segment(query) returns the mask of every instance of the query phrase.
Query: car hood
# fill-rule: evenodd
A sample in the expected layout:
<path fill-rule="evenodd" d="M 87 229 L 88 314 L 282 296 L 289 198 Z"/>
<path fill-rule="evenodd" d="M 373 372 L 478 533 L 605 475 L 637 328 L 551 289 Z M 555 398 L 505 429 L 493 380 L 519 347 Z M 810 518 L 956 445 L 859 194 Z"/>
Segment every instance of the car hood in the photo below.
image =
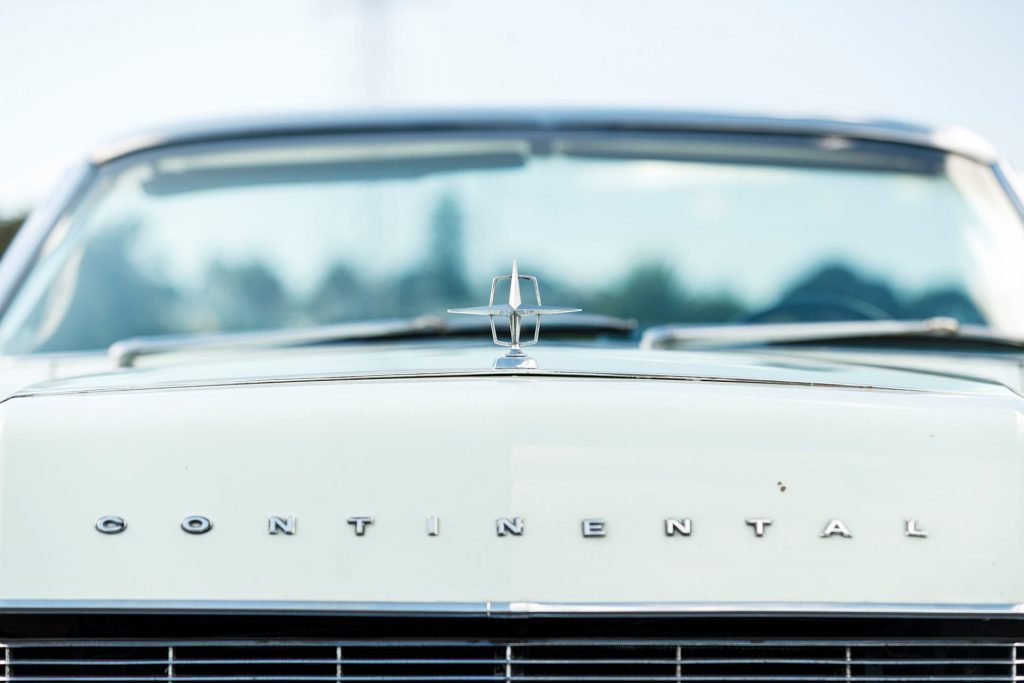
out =
<path fill-rule="evenodd" d="M 427 346 L 411 349 L 316 350 L 106 374 L 34 386 L 0 405 L 0 605 L 47 606 L 287 609 L 545 610 L 805 609 L 1011 610 L 1024 601 L 1022 398 L 1000 384 L 975 379 L 762 354 L 714 354 L 547 348 L 537 354 L 542 369 L 518 374 L 493 372 L 491 350 Z M 212 521 L 208 533 L 186 534 L 180 523 L 196 514 Z M 102 534 L 93 527 L 105 515 L 125 519 L 123 533 Z M 691 535 L 666 535 L 666 519 L 689 520 Z M 294 524 L 294 534 L 267 532 L 271 515 Z M 353 518 L 369 518 L 360 536 Z"/>

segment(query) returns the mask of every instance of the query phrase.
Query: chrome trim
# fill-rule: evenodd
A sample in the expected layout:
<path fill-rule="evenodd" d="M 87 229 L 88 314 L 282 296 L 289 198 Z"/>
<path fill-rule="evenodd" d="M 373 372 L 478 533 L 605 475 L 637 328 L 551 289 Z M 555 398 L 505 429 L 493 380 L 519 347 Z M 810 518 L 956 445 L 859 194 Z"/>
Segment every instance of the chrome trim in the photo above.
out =
<path fill-rule="evenodd" d="M 677 534 L 686 537 L 691 536 L 692 532 L 692 520 L 689 518 L 670 518 L 664 518 L 664 527 L 665 535 L 671 537 Z"/>
<path fill-rule="evenodd" d="M 0 404 L 14 399 L 59 396 L 87 395 L 132 392 L 148 392 L 190 389 L 203 389 L 356 381 L 423 379 L 460 379 L 464 378 L 493 379 L 497 377 L 513 377 L 618 380 L 637 381 L 642 380 L 726 384 L 738 384 L 880 391 L 916 394 L 935 393 L 931 390 L 862 384 L 723 377 L 695 375 L 666 375 L 646 373 L 631 373 L 513 369 L 493 369 L 489 370 L 451 370 L 376 372 L 197 381 L 191 381 L 83 388 L 61 388 L 47 389 L 45 385 L 38 385 L 17 391 L 0 400 Z M 944 391 L 944 395 L 959 395 L 957 391 Z"/>
<path fill-rule="evenodd" d="M 715 602 L 700 603 L 686 602 L 652 603 L 571 603 L 514 602 L 510 603 L 492 603 L 506 608 L 508 613 L 541 614 L 584 614 L 589 615 L 608 614 L 613 615 L 648 614 L 881 614 L 990 615 L 1013 615 L 1024 614 L 1024 604 L 989 604 L 851 603 L 757 602 L 745 603 Z"/>
<path fill-rule="evenodd" d="M 432 681 L 436 682 L 501 681 L 575 682 L 708 681 L 1015 681 L 1018 642 L 1000 638 L 901 638 L 889 636 L 872 638 L 692 638 L 542 638 L 526 636 L 510 638 L 346 639 L 307 638 L 303 639 L 273 638 L 234 640 L 222 637 L 203 639 L 164 638 L 123 640 L 69 639 L 12 640 L 5 644 L 3 681 L 336 681 Z M 709 676 L 706 666 L 729 668 Z M 210 666 L 229 668 L 211 675 Z M 667 666 L 674 665 L 676 676 L 668 675 Z M 844 666 L 845 675 L 837 675 L 836 666 Z"/>
<path fill-rule="evenodd" d="M 500 537 L 505 537 L 510 534 L 514 536 L 522 536 L 525 530 L 524 520 L 520 517 L 502 517 L 495 520 L 496 528 L 496 534 Z"/>
<path fill-rule="evenodd" d="M 59 182 L 54 192 L 32 211 L 25 223 L 19 230 L 0 261 L 0 316 L 4 313 L 41 253 L 46 242 L 56 225 L 73 210 L 97 174 L 97 168 L 88 164 L 79 164 L 71 168 Z"/>
<path fill-rule="evenodd" d="M 296 533 L 297 519 L 293 516 L 279 516 L 273 515 L 268 517 L 268 535 L 278 535 L 282 533 L 285 535 L 293 535 Z"/>
<path fill-rule="evenodd" d="M 755 536 L 761 538 L 765 536 L 767 526 L 773 525 L 773 520 L 770 518 L 752 518 L 744 520 L 746 524 L 752 527 Z"/>
<path fill-rule="evenodd" d="M 95 523 L 96 530 L 103 534 L 112 535 L 123 533 L 127 528 L 127 522 L 120 516 L 109 516 L 101 516 Z"/>
<path fill-rule="evenodd" d="M 936 127 L 886 120 L 755 115 L 687 111 L 620 109 L 478 109 L 478 110 L 367 111 L 356 113 L 328 113 L 214 121 L 132 134 L 94 149 L 89 158 L 95 164 L 102 165 L 124 157 L 152 150 L 182 145 L 247 139 L 326 134 L 449 133 L 528 132 L 532 130 L 546 132 L 574 131 L 634 133 L 657 132 L 708 132 L 835 137 L 901 144 L 956 154 L 989 165 L 998 159 L 992 145 L 973 132 L 959 127 Z"/>
<path fill-rule="evenodd" d="M 965 617 L 986 616 L 1024 616 L 1024 604 L 1016 603 L 883 603 L 775 602 L 648 602 L 570 603 L 516 601 L 428 602 L 224 600 L 29 600 L 9 599 L 0 601 L 0 613 L 44 613 L 65 612 L 88 613 L 221 613 L 244 614 L 275 613 L 301 614 L 330 613 L 345 615 L 447 615 L 508 616 L 582 615 L 591 616 L 667 615 L 774 615 L 797 614 L 836 615 L 889 615 Z"/>
<path fill-rule="evenodd" d="M 426 531 L 428 536 L 438 536 L 440 533 L 440 519 L 435 516 L 427 517 Z"/>
<path fill-rule="evenodd" d="M 831 519 L 820 534 L 820 538 L 829 538 L 835 536 L 848 539 L 854 536 L 840 519 Z"/>
<path fill-rule="evenodd" d="M 354 516 L 347 519 L 347 524 L 352 525 L 356 536 L 365 536 L 367 526 L 373 524 L 375 520 L 373 516 Z"/>
<path fill-rule="evenodd" d="M 918 527 L 918 520 L 915 518 L 909 518 L 905 520 L 904 535 L 911 538 L 927 538 L 930 533 L 926 530 Z"/>
<path fill-rule="evenodd" d="M 192 515 L 183 519 L 180 525 L 182 530 L 189 534 L 198 535 L 204 534 L 212 530 L 213 524 L 211 520 L 207 517 L 199 515 Z"/>
<path fill-rule="evenodd" d="M 1024 181 L 1014 167 L 1001 159 L 991 164 L 991 168 L 999 183 L 1022 218 L 1024 218 Z"/>
<path fill-rule="evenodd" d="M 229 648 L 264 646 L 295 648 L 334 646 L 339 644 L 343 647 L 367 645 L 371 647 L 432 648 L 452 645 L 485 648 L 494 646 L 495 640 L 479 639 L 438 638 L 409 640 L 369 639 L 330 639 L 322 637 L 297 640 L 278 637 L 269 638 L 225 639 L 166 638 L 145 640 L 127 639 L 77 639 L 13 640 L 1 645 L 25 649 L 59 647 L 64 643 L 72 643 L 77 647 L 106 648 L 138 647 L 156 649 L 166 642 L 181 647 L 209 647 L 213 642 Z M 892 637 L 843 639 L 773 638 L 667 638 L 663 637 L 633 638 L 559 638 L 530 640 L 528 636 L 525 640 L 531 645 L 545 647 L 627 645 L 656 646 L 671 645 L 741 647 L 755 643 L 767 647 L 779 647 L 796 644 L 810 647 L 848 644 L 853 647 L 894 646 L 918 647 L 931 645 L 943 647 L 953 646 L 1010 648 L 1011 643 L 1004 640 L 959 639 L 951 638 L 896 638 Z M 188 659 L 189 664 L 232 663 L 335 663 L 334 657 L 328 659 L 272 660 L 218 659 Z M 451 659 L 429 658 L 431 663 L 496 663 L 492 658 L 477 660 L 459 658 Z M 143 660 L 85 660 L 58 660 L 74 663 L 121 664 L 142 663 Z M 571 659 L 575 663 L 606 662 L 610 660 Z M 986 658 L 985 663 L 1009 664 L 1008 659 L 990 660 Z M 657 660 L 643 659 L 650 663 L 674 663 L 674 659 Z M 351 661 L 365 663 L 376 663 L 372 660 L 360 658 Z M 521 659 L 521 663 L 542 663 L 541 660 Z M 144 660 L 164 664 L 165 658 Z M 828 664 L 846 661 L 832 659 Z M 938 664 L 943 660 L 927 660 Z"/>

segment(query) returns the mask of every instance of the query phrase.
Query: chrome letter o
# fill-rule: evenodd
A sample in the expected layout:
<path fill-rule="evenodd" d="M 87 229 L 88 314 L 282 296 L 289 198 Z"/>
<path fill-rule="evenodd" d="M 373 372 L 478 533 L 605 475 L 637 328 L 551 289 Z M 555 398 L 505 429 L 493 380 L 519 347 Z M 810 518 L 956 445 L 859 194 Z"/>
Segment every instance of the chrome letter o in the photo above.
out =
<path fill-rule="evenodd" d="M 118 516 L 103 516 L 98 519 L 95 526 L 98 531 L 105 534 L 119 534 L 126 530 L 127 524 L 123 518 Z"/>
<path fill-rule="evenodd" d="M 204 516 L 194 515 L 185 518 L 181 524 L 181 528 L 186 532 L 190 534 L 203 534 L 211 530 L 213 525 L 210 519 Z"/>

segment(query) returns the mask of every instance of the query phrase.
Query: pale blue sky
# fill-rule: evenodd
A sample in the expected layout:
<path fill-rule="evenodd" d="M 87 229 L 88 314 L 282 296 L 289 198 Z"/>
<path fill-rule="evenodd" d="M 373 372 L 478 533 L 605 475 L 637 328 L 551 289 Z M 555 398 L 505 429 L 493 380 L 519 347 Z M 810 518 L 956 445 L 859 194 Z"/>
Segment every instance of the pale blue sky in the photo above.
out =
<path fill-rule="evenodd" d="M 184 120 L 269 112 L 402 106 L 579 105 L 641 106 L 875 116 L 967 125 L 990 139 L 1018 163 L 1024 162 L 1023 2 L 1016 0 L 866 0 L 820 3 L 792 0 L 629 0 L 519 0 L 503 3 L 481 0 L 0 0 L 0 214 L 30 207 L 63 166 L 97 142 L 121 132 Z"/>

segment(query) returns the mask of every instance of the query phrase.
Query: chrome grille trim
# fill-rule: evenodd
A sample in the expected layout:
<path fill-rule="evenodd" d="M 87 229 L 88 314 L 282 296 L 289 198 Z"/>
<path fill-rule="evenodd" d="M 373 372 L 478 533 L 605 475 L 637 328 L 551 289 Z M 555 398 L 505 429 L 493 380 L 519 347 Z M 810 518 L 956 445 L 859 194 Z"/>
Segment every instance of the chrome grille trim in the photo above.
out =
<path fill-rule="evenodd" d="M 1023 644 L 1009 641 L 958 639 L 839 639 L 773 638 L 733 639 L 671 639 L 661 638 L 627 639 L 622 638 L 513 640 L 423 639 L 396 640 L 362 639 L 333 640 L 329 639 L 293 639 L 282 639 L 122 640 L 10 640 L 2 647 L 17 649 L 61 647 L 129 648 L 206 647 L 246 648 L 269 647 L 321 647 L 424 648 L 428 647 L 493 648 L 510 644 L 517 647 L 631 647 L 644 646 L 667 647 L 946 647 L 1003 648 L 1010 654 L 1015 647 Z M 1009 665 L 1009 656 L 1002 663 Z"/>
<path fill-rule="evenodd" d="M 906 615 L 947 617 L 1024 616 L 1024 603 L 843 602 L 495 602 L 367 602 L 294 600 L 0 600 L 0 614 L 50 614 L 54 613 L 103 614 L 323 614 L 358 616 L 381 614 L 398 614 L 403 616 L 537 614 L 565 616 L 578 615 L 603 615 L 614 616 L 649 615 L 735 614 L 743 616 L 804 614 L 837 615 L 876 615 L 888 617 Z"/>
<path fill-rule="evenodd" d="M 826 659 L 682 659 L 675 659 L 513 659 L 509 657 L 503 660 L 507 669 L 512 665 L 571 665 L 575 664 L 592 665 L 674 665 L 680 669 L 688 665 L 764 665 L 775 664 L 851 666 L 855 664 L 862 665 L 911 666 L 970 665 L 1007 666 L 1011 663 L 1006 659 L 861 659 L 846 658 Z M 189 659 L 182 664 L 195 665 L 335 665 L 339 664 L 376 665 L 495 665 L 496 659 L 344 659 L 329 658 L 325 659 Z M 79 667 L 88 666 L 147 666 L 161 663 L 159 659 L 18 659 L 18 665 L 69 666 Z M 173 678 L 173 664 L 167 668 Z"/>
<path fill-rule="evenodd" d="M 330 681 L 403 682 L 464 682 L 547 683 L 767 681 L 926 682 L 1021 681 L 1017 641 L 952 639 L 810 639 L 793 638 L 751 639 L 461 639 L 413 640 L 349 639 L 179 640 L 12 640 L 3 644 L 3 681 L 102 682 Z"/>
<path fill-rule="evenodd" d="M 275 601 L 185 600 L 0 600 L 0 614 L 47 614 L 52 613 L 99 614 L 322 614 L 355 616 L 396 614 L 402 616 L 425 615 L 433 616 L 456 615 L 544 615 L 602 617 L 619 617 L 637 615 L 737 615 L 745 617 L 764 615 L 849 615 L 964 617 L 1024 617 L 1024 603 L 976 603 L 728 602 L 618 602 L 596 603 L 522 602 L 481 601 L 477 602 L 435 602 Z"/>

